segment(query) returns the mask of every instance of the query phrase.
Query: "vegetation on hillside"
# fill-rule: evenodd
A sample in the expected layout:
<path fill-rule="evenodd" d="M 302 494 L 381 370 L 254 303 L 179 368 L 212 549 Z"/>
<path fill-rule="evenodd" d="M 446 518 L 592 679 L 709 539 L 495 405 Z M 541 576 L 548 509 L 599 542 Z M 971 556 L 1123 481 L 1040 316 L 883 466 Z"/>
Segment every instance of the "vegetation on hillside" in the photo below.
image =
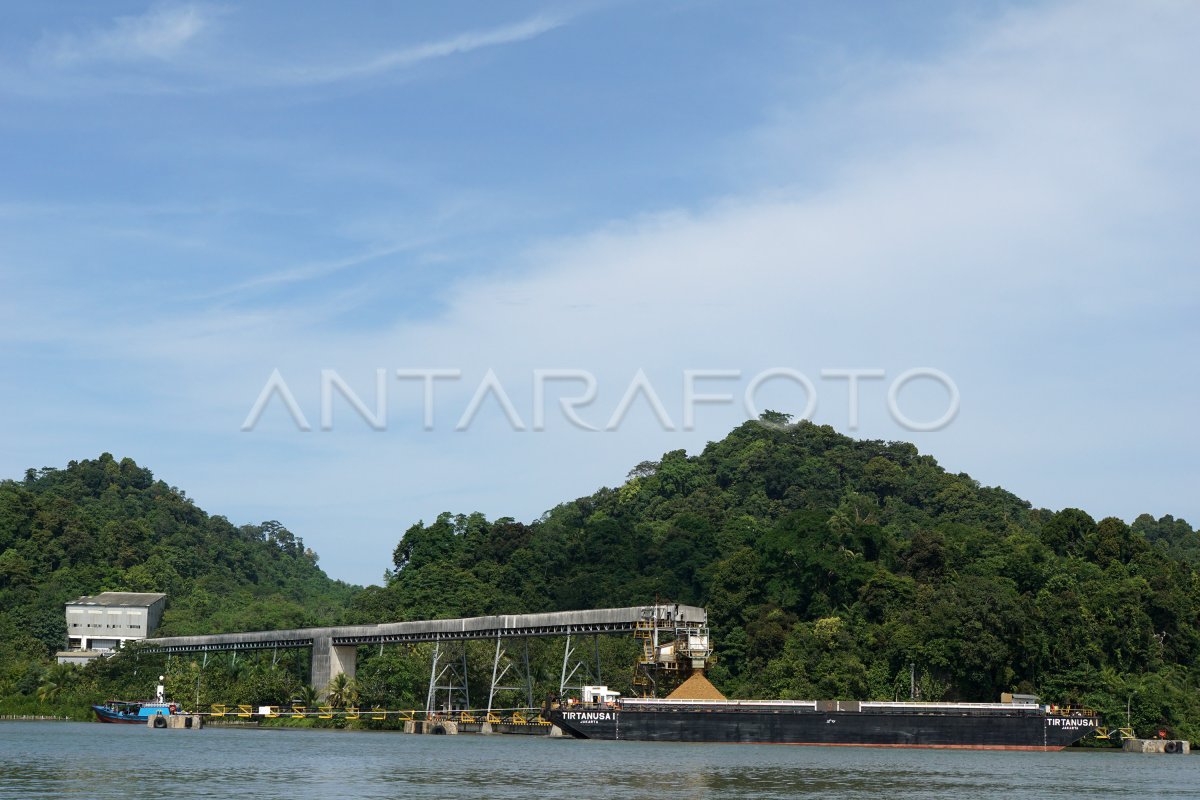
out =
<path fill-rule="evenodd" d="M 556 507 L 533 524 L 448 514 L 409 530 L 397 547 L 387 587 L 369 587 L 355 598 L 352 611 L 364 620 L 551 610 L 642 604 L 659 597 L 708 607 L 718 657 L 710 676 L 727 695 L 744 697 L 908 699 L 910 665 L 915 665 L 923 698 L 995 701 L 1003 691 L 1030 692 L 1058 702 L 1097 706 L 1113 722 L 1123 722 L 1128 700 L 1136 727 L 1147 733 L 1163 728 L 1200 739 L 1200 619 L 1200 540 L 1186 521 L 1143 515 L 1130 525 L 1114 517 L 1097 521 L 1081 510 L 1043 511 L 1002 489 L 981 486 L 967 475 L 949 473 L 909 443 L 852 440 L 823 425 L 786 425 L 787 418 L 773 413 L 765 425 L 750 421 L 692 458 L 678 450 L 635 467 L 624 484 Z"/>
<path fill-rule="evenodd" d="M 76 698 L 134 680 L 129 657 L 79 670 L 46 667 L 46 653 L 62 641 L 62 601 L 105 589 L 166 590 L 173 596 L 163 633 L 177 633 L 638 605 L 660 599 L 707 606 L 717 651 L 711 679 L 730 697 L 908 699 L 913 664 L 921 698 L 992 701 L 1005 691 L 1036 693 L 1050 701 L 1098 707 L 1111 723 L 1124 723 L 1127 702 L 1137 730 L 1200 739 L 1200 539 L 1188 523 L 1171 517 L 1095 520 L 1081 509 L 1039 510 L 1010 493 L 949 472 L 908 443 L 852 440 L 830 429 L 769 413 L 692 456 L 678 450 L 637 466 L 622 485 L 559 505 L 533 523 L 449 513 L 410 528 L 396 547 L 385 585 L 353 591 L 324 577 L 302 545 L 276 523 L 238 528 L 205 513 L 135 465 L 106 457 L 0 484 L 0 695 L 46 705 L 68 684 Z M 142 670 L 166 668 L 179 696 L 206 702 L 282 703 L 301 693 L 308 655 L 267 653 L 165 663 L 144 658 Z M 329 689 L 364 706 L 423 707 L 428 677 L 428 649 L 361 648 L 356 681 Z M 629 692 L 634 643 L 616 638 L 601 641 L 607 683 Z M 539 697 L 557 685 L 562 643 L 534 641 L 531 656 Z M 488 643 L 470 644 L 471 685 L 486 685 L 491 657 Z M 524 692 L 509 692 L 501 702 L 519 702 Z"/>
<path fill-rule="evenodd" d="M 0 481 L 0 711 L 17 714 L 68 708 L 75 712 L 109 693 L 145 696 L 153 687 L 155 666 L 135 676 L 136 664 L 104 663 L 83 670 L 53 665 L 52 654 L 66 645 L 64 602 L 103 591 L 166 591 L 169 601 L 158 634 L 167 635 L 327 624 L 337 620 L 356 588 L 330 579 L 316 566 L 316 555 L 277 521 L 236 527 L 223 517 L 207 515 L 184 495 L 129 459 L 117 460 L 105 453 L 97 459 L 71 463 L 66 469 L 28 470 L 22 481 Z"/>

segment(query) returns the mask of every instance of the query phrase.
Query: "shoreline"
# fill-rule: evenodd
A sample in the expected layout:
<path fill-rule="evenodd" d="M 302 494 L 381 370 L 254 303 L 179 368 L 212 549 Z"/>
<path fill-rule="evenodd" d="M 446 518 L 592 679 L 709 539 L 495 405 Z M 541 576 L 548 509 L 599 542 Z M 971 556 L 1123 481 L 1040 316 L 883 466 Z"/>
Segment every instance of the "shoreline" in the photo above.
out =
<path fill-rule="evenodd" d="M 47 715 L 0 715 L 0 721 L 35 721 L 58 722 L 81 721 L 70 717 Z"/>

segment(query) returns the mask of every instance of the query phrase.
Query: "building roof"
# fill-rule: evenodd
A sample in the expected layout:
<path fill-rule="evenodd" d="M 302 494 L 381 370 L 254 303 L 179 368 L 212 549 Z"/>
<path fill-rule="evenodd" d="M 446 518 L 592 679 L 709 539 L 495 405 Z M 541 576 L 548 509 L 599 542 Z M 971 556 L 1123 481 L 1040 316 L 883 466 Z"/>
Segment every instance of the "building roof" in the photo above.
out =
<path fill-rule="evenodd" d="M 106 592 L 92 596 L 84 596 L 69 602 L 65 605 L 88 605 L 108 607 L 147 607 L 166 597 L 164 593 Z"/>

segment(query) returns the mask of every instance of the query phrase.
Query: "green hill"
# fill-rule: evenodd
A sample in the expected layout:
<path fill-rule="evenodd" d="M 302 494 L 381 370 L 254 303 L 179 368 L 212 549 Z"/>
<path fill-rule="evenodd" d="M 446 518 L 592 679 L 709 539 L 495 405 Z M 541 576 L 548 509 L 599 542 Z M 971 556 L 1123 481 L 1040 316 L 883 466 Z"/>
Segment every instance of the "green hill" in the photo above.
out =
<path fill-rule="evenodd" d="M 692 458 L 678 450 L 636 467 L 623 485 L 560 505 L 532 524 L 447 514 L 409 530 L 397 547 L 387 587 L 369 587 L 356 597 L 351 614 L 363 620 L 617 606 L 652 602 L 657 597 L 708 607 L 718 655 L 712 678 L 727 695 L 747 697 L 907 699 L 910 664 L 916 667 L 923 697 L 993 702 L 1002 691 L 1035 692 L 1059 702 L 1084 702 L 1123 722 L 1129 698 L 1137 725 L 1146 732 L 1165 726 L 1183 735 L 1200 736 L 1200 707 L 1193 689 L 1200 680 L 1198 536 L 1182 519 L 1140 517 L 1130 525 L 1114 517 L 1096 521 L 1082 510 L 1043 511 L 1002 489 L 981 486 L 965 474 L 951 474 L 907 442 L 856 441 L 825 427 L 804 423 L 789 427 L 748 422 Z M 771 413 L 766 421 L 783 424 L 787 418 Z"/>
<path fill-rule="evenodd" d="M 386 585 L 359 590 L 327 579 L 303 544 L 277 523 L 239 527 L 205 512 L 131 462 L 104 456 L 59 470 L 30 471 L 23 481 L 0 484 L 0 712 L 82 704 L 102 694 L 145 683 L 131 659 L 116 658 L 81 671 L 48 667 L 48 653 L 62 642 L 62 602 L 76 595 L 114 589 L 167 591 L 171 596 L 163 634 L 633 605 L 661 599 L 707 606 L 718 656 L 709 676 L 726 695 L 746 697 L 906 699 L 913 664 L 922 698 L 988 701 L 1005 691 L 1032 692 L 1055 702 L 1089 704 L 1122 723 L 1128 701 L 1137 730 L 1200 739 L 1200 571 L 1200 537 L 1186 522 L 1169 517 L 1095 520 L 1080 509 L 1041 510 L 1005 491 L 947 471 L 907 442 L 856 441 L 823 427 L 768 413 L 765 425 L 749 421 L 693 457 L 679 450 L 636 466 L 622 485 L 562 504 L 532 523 L 451 514 L 411 527 L 396 547 Z M 282 703 L 299 691 L 307 672 L 307 655 L 267 653 L 215 657 L 208 662 L 145 663 L 206 702 Z M 419 648 L 360 648 L 356 692 L 363 705 L 423 706 L 429 655 Z M 562 647 L 535 641 L 532 657 L 539 689 L 556 688 Z M 632 664 L 631 641 L 602 640 L 606 665 Z M 480 649 L 477 670 L 471 685 L 486 684 L 491 655 Z M 628 692 L 615 670 L 609 682 Z"/>
<path fill-rule="evenodd" d="M 79 684 L 72 671 L 49 667 L 51 654 L 65 644 L 64 603 L 78 596 L 106 591 L 163 591 L 170 597 L 158 634 L 165 635 L 328 624 L 337 620 L 357 588 L 330 579 L 317 567 L 315 554 L 278 522 L 236 527 L 223 517 L 207 515 L 177 489 L 168 486 L 131 460 L 103 454 L 97 459 L 71 463 L 66 469 L 29 470 L 22 481 L 0 481 L 0 705 L 28 710 L 29 699 L 42 684 Z M 87 704 L 81 695 L 115 686 L 80 686 L 75 706 Z M 109 672 L 115 681 L 121 673 L 106 666 L 87 674 Z"/>

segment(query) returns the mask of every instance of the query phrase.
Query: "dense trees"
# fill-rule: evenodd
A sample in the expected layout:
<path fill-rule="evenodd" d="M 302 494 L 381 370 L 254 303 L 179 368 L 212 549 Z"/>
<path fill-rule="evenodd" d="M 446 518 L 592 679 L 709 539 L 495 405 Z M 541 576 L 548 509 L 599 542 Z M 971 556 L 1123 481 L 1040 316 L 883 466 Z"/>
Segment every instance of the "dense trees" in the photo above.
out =
<path fill-rule="evenodd" d="M 77 596 L 105 591 L 164 591 L 171 597 L 159 631 L 165 635 L 325 624 L 338 619 L 355 588 L 329 579 L 316 565 L 316 556 L 278 522 L 236 527 L 222 517 L 206 515 L 180 491 L 167 486 L 131 460 L 104 454 L 97 459 L 71 463 L 66 469 L 29 470 L 22 481 L 0 481 L 0 702 L 11 708 L 21 707 L 36 694 L 46 702 L 78 708 L 107 686 L 116 691 L 131 671 L 110 663 L 85 670 L 51 667 L 51 654 L 65 645 L 64 603 Z"/>
<path fill-rule="evenodd" d="M 363 614 L 419 617 L 640 604 L 658 597 L 707 606 L 718 651 L 712 677 L 727 694 L 741 696 L 908 698 L 910 665 L 915 665 L 921 696 L 985 701 L 1011 690 L 1039 692 L 1057 702 L 1089 702 L 1122 721 L 1127 699 L 1144 725 L 1200 737 L 1200 721 L 1190 689 L 1199 681 L 1200 539 L 1187 523 L 1170 517 L 1095 520 L 1082 510 L 1041 511 L 1000 488 L 983 487 L 966 475 L 949 473 L 908 443 L 853 440 L 807 422 L 791 427 L 777 414 L 768 426 L 749 422 L 692 458 L 678 450 L 638 465 L 622 486 L 560 505 L 532 525 L 447 514 L 410 530 L 398 547 L 387 587 L 359 595 L 353 606 Z"/>
<path fill-rule="evenodd" d="M 770 425 L 747 423 L 693 457 L 677 450 L 636 466 L 622 485 L 564 503 L 532 523 L 448 513 L 411 527 L 396 547 L 384 586 L 353 591 L 322 576 L 311 553 L 279 523 L 237 527 L 203 511 L 132 463 L 105 456 L 61 470 L 29 471 L 23 481 L 0 483 L 0 694 L 28 699 L 80 696 L 119 681 L 120 659 L 77 673 L 49 670 L 45 655 L 62 640 L 61 603 L 71 595 L 109 589 L 164 589 L 173 595 L 164 630 L 171 633 L 539 611 L 644 604 L 658 598 L 707 606 L 717 650 L 711 677 L 727 695 L 753 697 L 908 698 L 912 664 L 921 697 L 992 701 L 1003 691 L 1035 692 L 1061 703 L 1082 702 L 1123 722 L 1127 701 L 1143 733 L 1166 728 L 1181 736 L 1200 739 L 1200 537 L 1187 523 L 1174 517 L 1096 520 L 1081 510 L 1043 511 L 998 488 L 947 472 L 909 443 L 851 440 L 830 429 L 773 415 Z M 306 671 L 303 653 L 275 661 L 268 655 L 174 665 L 172 681 L 194 687 L 200 701 L 282 702 L 301 690 Z M 363 648 L 356 682 L 331 689 L 366 705 L 423 706 L 428 652 Z M 556 684 L 561 650 L 539 641 L 530 655 L 542 689 Z M 606 664 L 633 664 L 629 641 L 603 642 Z M 631 670 L 604 677 L 626 692 Z M 482 649 L 469 660 L 491 666 Z"/>

